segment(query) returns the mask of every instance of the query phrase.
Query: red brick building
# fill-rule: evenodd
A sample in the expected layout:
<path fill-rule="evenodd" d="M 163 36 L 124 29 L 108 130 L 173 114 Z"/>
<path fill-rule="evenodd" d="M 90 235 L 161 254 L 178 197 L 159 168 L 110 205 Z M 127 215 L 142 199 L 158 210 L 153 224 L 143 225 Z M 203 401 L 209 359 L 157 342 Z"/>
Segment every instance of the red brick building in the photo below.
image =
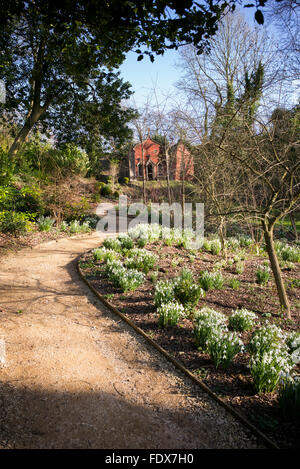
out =
<path fill-rule="evenodd" d="M 132 147 L 129 153 L 129 176 L 131 180 L 143 179 L 143 166 L 145 171 L 145 180 L 158 180 L 166 178 L 166 159 L 162 145 L 149 137 L 142 143 L 144 144 L 139 143 Z M 170 180 L 182 180 L 183 175 L 185 180 L 191 180 L 194 175 L 194 163 L 189 151 L 182 142 L 179 142 L 170 149 L 169 154 Z"/>

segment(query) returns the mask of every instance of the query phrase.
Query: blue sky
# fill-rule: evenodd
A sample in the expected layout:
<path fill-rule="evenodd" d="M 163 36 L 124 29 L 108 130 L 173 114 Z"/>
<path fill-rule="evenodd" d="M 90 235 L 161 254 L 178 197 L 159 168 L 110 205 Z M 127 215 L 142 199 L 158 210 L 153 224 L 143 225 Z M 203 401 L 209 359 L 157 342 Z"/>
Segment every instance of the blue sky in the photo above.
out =
<path fill-rule="evenodd" d="M 138 54 L 131 52 L 128 54 L 126 59 L 120 68 L 122 78 L 126 81 L 130 82 L 135 93 L 134 95 L 134 99 L 137 105 L 143 105 L 146 96 L 150 94 L 154 87 L 156 87 L 157 92 L 166 93 L 173 90 L 174 91 L 173 85 L 179 78 L 179 70 L 175 68 L 175 61 L 178 60 L 178 53 L 175 51 L 168 51 L 162 56 L 156 56 L 155 61 L 151 64 L 149 57 L 145 56 L 143 60 L 137 63 L 137 58 Z"/>
<path fill-rule="evenodd" d="M 155 86 L 158 95 L 165 96 L 173 92 L 175 93 L 174 83 L 180 78 L 180 70 L 175 67 L 175 62 L 178 61 L 179 55 L 177 51 L 171 51 L 166 51 L 163 56 L 155 56 L 155 60 L 152 64 L 148 56 L 144 56 L 144 60 L 137 62 L 138 54 L 132 52 L 128 53 L 126 59 L 120 68 L 122 78 L 126 81 L 130 82 L 135 93 L 133 97 L 137 105 L 138 106 L 142 106 L 145 101 L 145 97 L 150 94 Z M 242 13 L 250 24 L 254 24 L 253 18 L 255 10 L 252 8 L 242 9 Z"/>

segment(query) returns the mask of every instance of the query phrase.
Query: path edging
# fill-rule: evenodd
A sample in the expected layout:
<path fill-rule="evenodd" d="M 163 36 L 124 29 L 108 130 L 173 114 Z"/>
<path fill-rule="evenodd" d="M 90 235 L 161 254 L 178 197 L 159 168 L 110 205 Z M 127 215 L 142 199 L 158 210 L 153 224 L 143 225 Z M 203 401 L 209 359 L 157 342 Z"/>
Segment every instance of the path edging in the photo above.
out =
<path fill-rule="evenodd" d="M 276 444 L 253 425 L 243 416 L 240 413 L 230 406 L 218 396 L 204 383 L 179 362 L 163 348 L 152 339 L 139 327 L 120 311 L 107 301 L 91 284 L 85 277 L 79 265 L 80 257 L 76 263 L 77 271 L 81 279 L 103 304 L 112 312 L 118 316 L 132 328 L 157 350 L 161 354 L 170 361 L 173 365 L 187 376 L 205 392 L 224 408 L 232 415 L 236 418 L 254 434 L 264 442 L 269 449 L 280 449 Z"/>

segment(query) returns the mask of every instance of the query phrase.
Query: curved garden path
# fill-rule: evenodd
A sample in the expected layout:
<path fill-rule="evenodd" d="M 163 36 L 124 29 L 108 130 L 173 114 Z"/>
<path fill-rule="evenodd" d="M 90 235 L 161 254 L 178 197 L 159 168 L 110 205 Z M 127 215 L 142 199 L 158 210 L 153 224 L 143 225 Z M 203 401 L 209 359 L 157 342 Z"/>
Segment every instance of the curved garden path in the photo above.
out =
<path fill-rule="evenodd" d="M 258 448 L 256 440 L 229 414 L 202 391 L 192 384 L 122 321 L 107 310 L 79 278 L 76 271 L 76 261 L 82 253 L 99 245 L 99 236 L 95 233 L 46 243 L 1 259 L 0 280 L 0 336 L 6 343 L 6 366 L 0 367 L 0 448 L 152 448 Z"/>

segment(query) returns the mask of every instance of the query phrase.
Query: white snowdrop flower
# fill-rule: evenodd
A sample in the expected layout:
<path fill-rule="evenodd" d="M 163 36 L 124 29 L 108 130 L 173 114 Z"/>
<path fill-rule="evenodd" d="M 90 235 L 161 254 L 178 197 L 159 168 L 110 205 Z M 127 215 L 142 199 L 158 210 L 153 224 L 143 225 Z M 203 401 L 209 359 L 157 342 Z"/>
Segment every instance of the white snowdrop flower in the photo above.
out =
<path fill-rule="evenodd" d="M 291 358 L 294 364 L 298 364 L 300 361 L 300 348 L 296 349 L 291 355 Z"/>

